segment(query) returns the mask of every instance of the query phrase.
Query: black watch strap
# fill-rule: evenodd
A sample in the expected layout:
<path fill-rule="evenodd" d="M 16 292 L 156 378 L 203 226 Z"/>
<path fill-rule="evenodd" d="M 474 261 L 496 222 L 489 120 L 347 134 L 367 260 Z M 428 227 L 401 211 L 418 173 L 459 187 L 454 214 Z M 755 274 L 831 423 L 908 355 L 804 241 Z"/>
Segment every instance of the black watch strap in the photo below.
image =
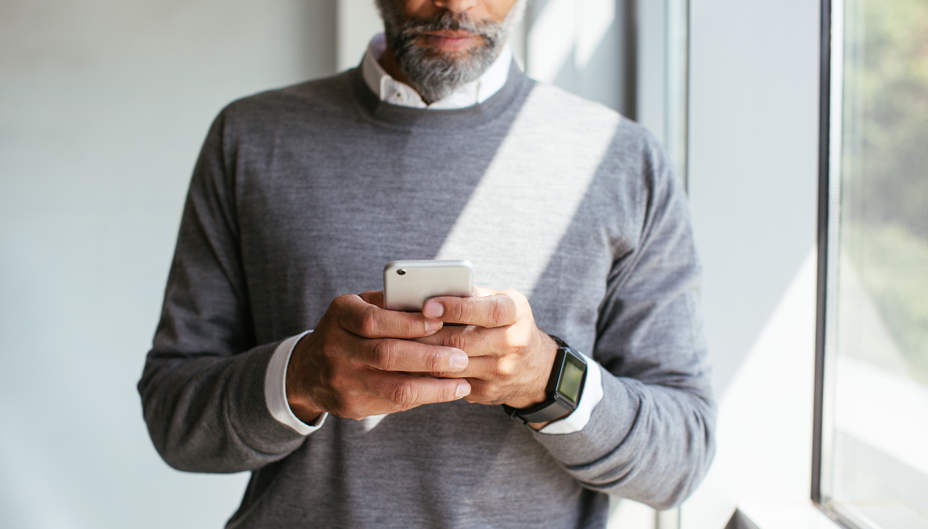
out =
<path fill-rule="evenodd" d="M 547 400 L 531 408 L 517 409 L 503 404 L 504 411 L 514 420 L 522 424 L 531 423 L 538 423 L 549 422 L 563 417 L 572 412 L 574 408 L 570 407 L 565 403 L 550 396 Z"/>
<path fill-rule="evenodd" d="M 559 384 L 565 371 L 565 365 L 583 365 L 582 373 L 574 400 L 579 402 L 579 395 L 582 395 L 583 387 L 585 382 L 587 366 L 581 355 L 572 349 L 561 339 L 553 335 L 549 335 L 558 345 L 558 349 L 546 389 L 547 397 L 545 401 L 530 407 L 519 409 L 503 405 L 505 413 L 520 424 L 547 422 L 562 418 L 575 410 L 578 404 L 559 391 Z M 575 368 L 567 367 L 568 371 Z"/>

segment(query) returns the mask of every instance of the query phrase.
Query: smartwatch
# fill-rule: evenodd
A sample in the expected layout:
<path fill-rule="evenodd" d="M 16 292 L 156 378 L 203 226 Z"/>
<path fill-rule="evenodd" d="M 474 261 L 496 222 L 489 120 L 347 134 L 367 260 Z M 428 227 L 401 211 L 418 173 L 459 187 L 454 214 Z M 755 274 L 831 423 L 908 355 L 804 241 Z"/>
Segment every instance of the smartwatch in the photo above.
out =
<path fill-rule="evenodd" d="M 584 387 L 588 366 L 582 355 L 568 346 L 564 341 L 557 337 L 549 335 L 557 344 L 558 348 L 551 374 L 547 383 L 546 389 L 547 397 L 545 401 L 527 408 L 517 409 L 503 404 L 504 412 L 520 424 L 547 422 L 562 418 L 573 412 L 577 407 Z"/>

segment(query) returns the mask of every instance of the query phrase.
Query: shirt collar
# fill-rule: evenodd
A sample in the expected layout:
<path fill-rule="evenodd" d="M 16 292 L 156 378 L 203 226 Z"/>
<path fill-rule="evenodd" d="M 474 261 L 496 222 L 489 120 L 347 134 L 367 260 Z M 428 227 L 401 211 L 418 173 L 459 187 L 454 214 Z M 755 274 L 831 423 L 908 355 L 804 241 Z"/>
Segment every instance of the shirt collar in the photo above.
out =
<path fill-rule="evenodd" d="M 482 103 L 500 90 L 506 83 L 513 55 L 509 45 L 505 44 L 499 55 L 485 72 L 476 80 L 460 86 L 444 98 L 427 105 L 413 88 L 392 78 L 383 68 L 378 61 L 386 49 L 386 41 L 383 33 L 379 33 L 372 40 L 362 61 L 362 73 L 366 84 L 380 100 L 396 105 L 415 108 L 442 109 L 458 109 Z"/>

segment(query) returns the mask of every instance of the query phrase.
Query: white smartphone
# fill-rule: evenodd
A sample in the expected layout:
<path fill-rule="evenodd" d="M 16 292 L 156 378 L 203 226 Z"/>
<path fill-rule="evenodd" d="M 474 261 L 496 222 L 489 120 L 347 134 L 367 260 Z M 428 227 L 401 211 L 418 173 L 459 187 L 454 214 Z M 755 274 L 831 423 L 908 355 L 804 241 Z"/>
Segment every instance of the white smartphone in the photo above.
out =
<path fill-rule="evenodd" d="M 389 310 L 412 312 L 419 312 L 427 299 L 439 296 L 471 297 L 473 293 L 473 265 L 467 260 L 401 260 L 388 263 L 384 268 L 384 307 Z"/>

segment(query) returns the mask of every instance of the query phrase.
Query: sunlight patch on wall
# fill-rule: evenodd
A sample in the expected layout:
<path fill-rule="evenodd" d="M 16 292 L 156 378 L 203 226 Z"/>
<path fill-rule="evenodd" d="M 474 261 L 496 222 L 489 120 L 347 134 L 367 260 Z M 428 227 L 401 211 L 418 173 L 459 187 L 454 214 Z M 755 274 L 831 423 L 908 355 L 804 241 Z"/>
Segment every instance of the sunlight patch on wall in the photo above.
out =
<path fill-rule="evenodd" d="M 691 529 L 724 527 L 736 507 L 747 502 L 770 504 L 807 503 L 811 463 L 816 299 L 816 251 L 812 248 L 768 320 L 724 395 L 719 395 L 718 445 L 716 458 L 704 482 L 682 508 L 682 526 Z"/>
<path fill-rule="evenodd" d="M 608 32 L 615 22 L 616 14 L 616 0 L 549 0 L 528 31 L 528 62 L 527 73 L 532 77 L 545 82 L 554 82 L 560 71 L 573 60 L 576 69 L 583 70 L 587 65 Z"/>
<path fill-rule="evenodd" d="M 583 0 L 577 3 L 578 14 L 577 41 L 575 64 L 579 70 L 585 69 L 594 53 L 599 47 L 601 42 L 615 21 L 616 11 L 616 0 Z"/>
<path fill-rule="evenodd" d="M 528 75 L 543 82 L 553 82 L 563 65 L 571 58 L 574 46 L 574 33 L 576 8 L 573 0 L 549 0 L 541 13 L 531 26 L 528 33 L 527 70 Z"/>

